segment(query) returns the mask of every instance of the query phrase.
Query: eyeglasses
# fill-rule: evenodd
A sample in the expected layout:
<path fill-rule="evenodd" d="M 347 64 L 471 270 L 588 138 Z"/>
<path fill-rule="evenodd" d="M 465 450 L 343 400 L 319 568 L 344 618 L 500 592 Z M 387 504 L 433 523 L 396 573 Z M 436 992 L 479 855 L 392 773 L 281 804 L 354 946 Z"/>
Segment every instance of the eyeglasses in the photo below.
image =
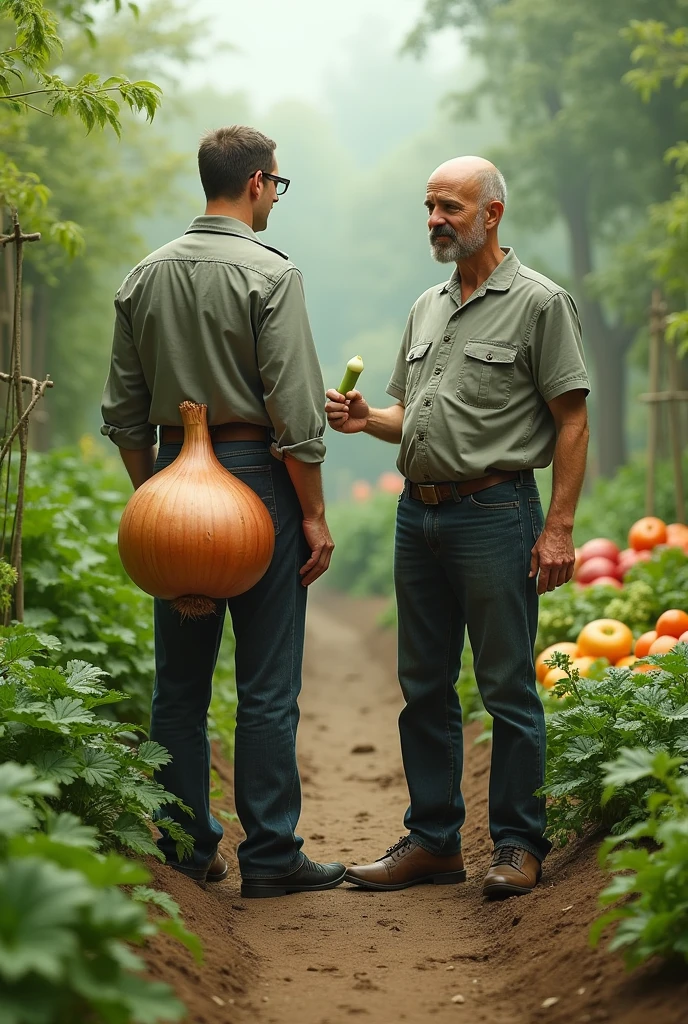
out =
<path fill-rule="evenodd" d="M 279 196 L 284 195 L 288 190 L 290 183 L 290 179 L 282 177 L 266 172 L 262 172 L 263 178 L 276 182 L 276 194 Z M 249 177 L 253 177 L 257 172 L 256 172 Z"/>

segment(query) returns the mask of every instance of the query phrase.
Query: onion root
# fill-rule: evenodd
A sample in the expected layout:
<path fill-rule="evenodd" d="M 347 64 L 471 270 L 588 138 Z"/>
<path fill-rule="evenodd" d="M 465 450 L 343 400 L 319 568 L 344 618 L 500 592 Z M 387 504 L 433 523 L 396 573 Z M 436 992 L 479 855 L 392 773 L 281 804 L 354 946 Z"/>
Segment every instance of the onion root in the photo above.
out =
<path fill-rule="evenodd" d="M 202 618 L 208 617 L 216 612 L 216 602 L 211 598 L 201 595 L 185 595 L 176 599 L 172 603 L 172 608 L 181 615 L 182 622 L 186 619 L 196 620 Z"/>

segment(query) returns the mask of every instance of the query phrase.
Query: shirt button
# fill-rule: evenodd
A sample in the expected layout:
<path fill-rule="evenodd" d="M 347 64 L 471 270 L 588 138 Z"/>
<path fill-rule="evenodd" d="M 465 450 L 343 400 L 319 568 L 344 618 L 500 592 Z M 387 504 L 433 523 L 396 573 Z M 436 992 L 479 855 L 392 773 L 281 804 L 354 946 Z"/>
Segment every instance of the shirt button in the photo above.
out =
<path fill-rule="evenodd" d="M 435 375 L 439 375 L 441 372 L 441 368 L 435 368 L 434 373 Z"/>
<path fill-rule="evenodd" d="M 422 434 L 422 433 L 418 435 L 418 439 L 422 442 L 425 438 L 425 434 Z"/>
<path fill-rule="evenodd" d="M 443 339 L 446 342 L 451 340 L 451 335 L 447 334 L 446 334 Z"/>
<path fill-rule="evenodd" d="M 486 358 L 489 362 L 490 361 L 494 358 L 493 357 L 492 353 L 487 353 Z"/>
<path fill-rule="evenodd" d="M 431 400 L 427 399 L 424 402 L 424 406 L 429 407 L 431 404 Z"/>

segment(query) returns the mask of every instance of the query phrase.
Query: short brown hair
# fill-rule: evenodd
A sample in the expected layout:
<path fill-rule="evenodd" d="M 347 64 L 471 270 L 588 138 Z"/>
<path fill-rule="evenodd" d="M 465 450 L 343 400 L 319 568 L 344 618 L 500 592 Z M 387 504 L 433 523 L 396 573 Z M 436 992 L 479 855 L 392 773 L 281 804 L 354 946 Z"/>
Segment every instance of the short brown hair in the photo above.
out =
<path fill-rule="evenodd" d="M 242 194 L 251 175 L 260 170 L 270 174 L 273 168 L 276 143 L 258 130 L 248 126 L 234 125 L 208 131 L 201 138 L 198 154 L 199 173 L 207 201 L 219 198 L 238 199 Z"/>

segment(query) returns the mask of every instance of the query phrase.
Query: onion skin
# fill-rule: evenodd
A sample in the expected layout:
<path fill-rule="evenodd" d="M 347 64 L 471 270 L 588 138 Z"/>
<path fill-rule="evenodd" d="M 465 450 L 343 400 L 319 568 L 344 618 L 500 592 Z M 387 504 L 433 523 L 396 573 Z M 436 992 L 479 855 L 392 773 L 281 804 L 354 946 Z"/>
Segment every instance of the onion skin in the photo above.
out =
<path fill-rule="evenodd" d="M 250 589 L 260 580 L 269 567 L 274 550 L 275 537 L 272 519 L 265 505 L 251 489 L 222 466 L 214 454 L 207 427 L 207 406 L 184 401 L 180 406 L 185 434 L 183 447 L 177 459 L 138 488 L 126 506 L 120 523 L 118 539 L 119 553 L 126 572 L 137 586 L 149 595 L 174 602 L 182 617 L 198 618 L 215 612 L 215 599 L 234 597 Z"/>

